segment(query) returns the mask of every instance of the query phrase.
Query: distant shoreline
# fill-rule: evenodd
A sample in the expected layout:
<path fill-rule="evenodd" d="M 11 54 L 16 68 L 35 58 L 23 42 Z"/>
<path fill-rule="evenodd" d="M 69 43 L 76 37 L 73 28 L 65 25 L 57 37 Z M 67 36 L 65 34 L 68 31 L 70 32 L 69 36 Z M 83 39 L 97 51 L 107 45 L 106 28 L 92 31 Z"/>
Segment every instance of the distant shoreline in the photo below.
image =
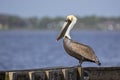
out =
<path fill-rule="evenodd" d="M 23 18 L 19 16 L 11 15 L 0 14 L 0 30 L 10 30 L 14 29 L 12 30 L 16 29 L 35 30 L 39 29 L 37 30 L 57 30 L 61 29 L 62 24 L 63 25 L 65 18 L 63 17 L 59 17 L 59 16 L 54 18 L 48 17 L 47 16 L 40 18 L 35 17 Z M 120 17 L 101 17 L 93 15 L 91 16 L 87 16 L 83 17 L 77 16 L 78 20 L 74 28 L 76 30 L 100 30 L 103 31 L 101 30 L 105 31 L 108 30 L 113 31 L 111 30 L 116 30 L 120 31 Z"/>

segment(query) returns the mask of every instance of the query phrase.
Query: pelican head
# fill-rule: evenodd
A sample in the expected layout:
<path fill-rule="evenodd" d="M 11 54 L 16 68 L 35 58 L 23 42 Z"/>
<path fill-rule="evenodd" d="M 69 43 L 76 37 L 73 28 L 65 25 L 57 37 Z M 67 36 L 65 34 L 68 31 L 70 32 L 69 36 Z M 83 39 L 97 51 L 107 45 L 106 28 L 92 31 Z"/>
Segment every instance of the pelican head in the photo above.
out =
<path fill-rule="evenodd" d="M 70 34 L 71 29 L 72 29 L 75 24 L 77 20 L 77 19 L 74 15 L 71 15 L 67 16 L 67 17 L 60 32 L 56 40 L 58 41 L 59 40 L 62 38 L 64 38 L 66 36 L 70 39 L 71 39 Z"/>

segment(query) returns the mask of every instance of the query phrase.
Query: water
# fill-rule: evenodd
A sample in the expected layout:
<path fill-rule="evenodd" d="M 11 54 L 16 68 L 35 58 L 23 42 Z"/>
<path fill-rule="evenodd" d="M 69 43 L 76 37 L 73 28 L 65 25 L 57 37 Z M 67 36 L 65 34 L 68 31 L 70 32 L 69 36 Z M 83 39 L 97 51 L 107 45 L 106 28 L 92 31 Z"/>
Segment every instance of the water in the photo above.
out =
<path fill-rule="evenodd" d="M 56 42 L 56 37 L 58 33 L 57 31 L 21 31 L 18 30 L 14 31 L 0 31 L 0 70 L 4 70 L 21 69 L 41 68 L 45 67 L 64 66 L 74 66 L 78 65 L 78 61 L 74 58 L 66 54 L 62 45 L 62 40 L 61 40 L 58 42 Z M 73 40 L 89 45 L 93 48 L 96 54 L 100 60 L 102 64 L 102 66 L 120 66 L 120 32 L 109 32 L 111 31 L 106 32 L 88 31 L 73 31 L 71 34 Z M 85 62 L 84 64 L 83 62 L 83 66 L 97 66 L 96 64 L 92 63 Z"/>

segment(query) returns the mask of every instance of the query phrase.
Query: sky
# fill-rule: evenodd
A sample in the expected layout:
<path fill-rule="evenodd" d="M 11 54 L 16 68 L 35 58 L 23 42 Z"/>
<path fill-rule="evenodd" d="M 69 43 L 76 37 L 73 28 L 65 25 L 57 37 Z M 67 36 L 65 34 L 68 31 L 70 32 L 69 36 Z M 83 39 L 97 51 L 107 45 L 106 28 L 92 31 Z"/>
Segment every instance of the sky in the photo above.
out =
<path fill-rule="evenodd" d="M 120 16 L 120 0 L 0 0 L 0 13 L 5 14 L 3 13 L 8 14 L 17 15 L 23 17 L 39 17 L 48 16 L 53 17 L 62 16 L 66 16 L 71 14 L 79 16 L 87 16 L 91 15 L 104 16 Z"/>

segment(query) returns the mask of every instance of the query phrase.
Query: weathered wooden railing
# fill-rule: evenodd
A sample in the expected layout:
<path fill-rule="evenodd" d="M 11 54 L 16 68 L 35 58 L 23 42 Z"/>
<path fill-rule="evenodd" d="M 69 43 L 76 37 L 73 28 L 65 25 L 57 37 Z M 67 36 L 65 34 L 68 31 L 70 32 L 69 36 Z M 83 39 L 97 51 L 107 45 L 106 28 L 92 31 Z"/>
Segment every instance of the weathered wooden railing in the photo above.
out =
<path fill-rule="evenodd" d="M 87 67 L 83 68 L 79 67 L 54 67 L 52 68 L 44 68 L 38 69 L 22 70 L 18 70 L 4 71 L 0 71 L 0 80 L 120 80 L 120 67 Z"/>

